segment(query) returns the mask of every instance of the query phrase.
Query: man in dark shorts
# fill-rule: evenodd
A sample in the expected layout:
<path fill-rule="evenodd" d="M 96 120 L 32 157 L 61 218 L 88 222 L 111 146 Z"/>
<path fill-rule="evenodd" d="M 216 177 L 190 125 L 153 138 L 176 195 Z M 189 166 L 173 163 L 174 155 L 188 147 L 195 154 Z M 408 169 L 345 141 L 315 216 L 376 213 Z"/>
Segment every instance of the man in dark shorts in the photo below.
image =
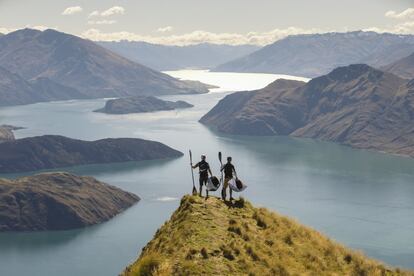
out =
<path fill-rule="evenodd" d="M 221 171 L 224 171 L 224 181 L 222 191 L 222 199 L 225 200 L 226 200 L 226 191 L 229 184 L 228 182 L 233 178 L 233 172 L 237 179 L 237 176 L 234 165 L 231 163 L 232 159 L 232 157 L 227 157 L 227 162 L 226 164 L 222 166 Z M 233 200 L 232 193 L 232 191 L 229 187 L 230 195 L 230 200 Z"/>
<path fill-rule="evenodd" d="M 201 155 L 201 161 L 196 164 L 193 166 L 191 167 L 194 169 L 198 167 L 199 169 L 199 183 L 200 187 L 199 191 L 199 195 L 202 196 L 202 189 L 203 183 L 206 187 L 206 197 L 208 197 L 208 194 L 207 185 L 209 173 L 212 175 L 209 164 L 206 161 L 206 157 L 205 155 Z"/>

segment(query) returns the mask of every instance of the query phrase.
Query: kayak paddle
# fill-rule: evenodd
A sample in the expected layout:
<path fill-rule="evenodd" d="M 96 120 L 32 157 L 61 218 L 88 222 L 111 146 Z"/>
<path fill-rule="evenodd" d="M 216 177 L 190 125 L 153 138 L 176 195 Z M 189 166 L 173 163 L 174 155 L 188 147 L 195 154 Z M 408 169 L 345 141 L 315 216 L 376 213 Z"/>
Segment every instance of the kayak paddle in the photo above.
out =
<path fill-rule="evenodd" d="M 192 164 L 192 154 L 191 150 L 189 150 L 190 162 L 191 169 L 192 179 L 193 188 L 192 190 L 192 194 L 195 195 L 197 194 L 197 191 L 195 185 L 194 176 Z"/>

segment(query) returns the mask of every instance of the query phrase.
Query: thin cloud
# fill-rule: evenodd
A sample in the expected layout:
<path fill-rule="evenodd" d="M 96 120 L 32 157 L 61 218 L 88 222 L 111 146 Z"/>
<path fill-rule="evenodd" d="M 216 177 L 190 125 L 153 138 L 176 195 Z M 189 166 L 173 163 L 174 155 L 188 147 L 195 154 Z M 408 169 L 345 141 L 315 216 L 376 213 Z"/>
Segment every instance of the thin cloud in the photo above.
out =
<path fill-rule="evenodd" d="M 409 8 L 399 13 L 395 11 L 391 10 L 386 12 L 385 15 L 385 17 L 396 19 L 405 19 L 414 18 L 414 8 Z"/>
<path fill-rule="evenodd" d="M 84 9 L 80 6 L 72 6 L 74 7 L 69 7 L 65 9 L 62 13 L 62 15 L 71 15 L 82 12 L 83 10 Z"/>
<path fill-rule="evenodd" d="M 171 26 L 167 26 L 165 27 L 161 27 L 157 29 L 157 32 L 165 33 L 167 32 L 171 32 L 173 29 L 173 27 Z"/>
<path fill-rule="evenodd" d="M 91 12 L 88 16 L 88 18 L 99 17 L 108 17 L 116 15 L 121 15 L 125 14 L 125 8 L 124 8 L 120 6 L 115 6 L 103 11 L 95 10 Z"/>
<path fill-rule="evenodd" d="M 103 11 L 99 16 L 106 17 L 114 15 L 119 14 L 121 15 L 125 13 L 125 9 L 123 7 L 119 6 L 115 6 Z"/>
<path fill-rule="evenodd" d="M 93 17 L 101 15 L 99 14 L 101 13 L 97 10 L 94 10 L 96 11 L 91 12 L 88 17 L 90 18 Z"/>
<path fill-rule="evenodd" d="M 253 44 L 262 46 L 272 43 L 289 35 L 319 33 L 324 32 L 319 29 L 305 29 L 294 27 L 283 29 L 277 29 L 267 32 L 251 32 L 246 34 L 230 33 L 214 33 L 200 30 L 180 35 L 158 36 L 146 36 L 126 31 L 107 33 L 101 31 L 97 29 L 91 29 L 87 30 L 81 34 L 82 37 L 96 41 L 118 41 L 122 40 L 137 41 L 143 41 L 156 44 L 175 45 L 183 46 L 184 45 L 192 45 L 201 43 L 224 44 L 234 45 Z"/>
<path fill-rule="evenodd" d="M 414 34 L 414 21 L 410 21 L 406 22 L 400 23 L 388 28 L 382 28 L 374 27 L 363 29 L 365 31 L 373 31 L 379 33 L 386 33 L 405 34 Z"/>
<path fill-rule="evenodd" d="M 93 21 L 95 20 L 91 20 L 87 22 L 89 23 L 87 24 L 92 25 L 111 25 L 116 23 L 118 21 L 114 20 L 101 20 Z"/>

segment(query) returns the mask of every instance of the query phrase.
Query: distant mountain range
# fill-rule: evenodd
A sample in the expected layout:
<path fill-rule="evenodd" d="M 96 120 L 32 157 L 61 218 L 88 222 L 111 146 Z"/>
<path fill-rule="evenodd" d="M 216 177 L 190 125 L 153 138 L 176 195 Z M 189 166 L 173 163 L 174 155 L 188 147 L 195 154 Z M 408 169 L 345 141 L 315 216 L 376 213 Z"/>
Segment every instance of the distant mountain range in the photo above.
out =
<path fill-rule="evenodd" d="M 241 45 L 237 46 L 227 45 L 221 45 L 205 43 L 195 45 L 183 46 L 173 46 L 153 44 L 144 42 L 121 41 L 119 42 L 98 42 L 98 44 L 112 51 L 129 59 L 154 69 L 162 71 L 171 70 L 176 70 L 189 68 L 196 69 L 209 69 L 232 60 L 249 54 L 261 48 L 255 45 Z"/>
<path fill-rule="evenodd" d="M 4 105 L 21 104 L 44 101 L 86 98 L 119 97 L 142 95 L 154 95 L 200 93 L 208 93 L 208 88 L 198 83 L 181 81 L 162 73 L 156 71 L 120 56 L 88 40 L 53 30 L 40 31 L 29 29 L 23 29 L 0 37 L 0 67 L 2 67 L 0 74 L 0 102 Z"/>
<path fill-rule="evenodd" d="M 314 77 L 326 74 L 332 70 L 340 66 L 345 66 L 356 63 L 365 63 L 377 68 L 387 65 L 411 54 L 414 52 L 414 36 L 410 35 L 398 35 L 394 34 L 356 31 L 357 32 L 316 34 L 298 35 L 291 36 L 264 47 L 248 55 L 221 65 L 215 68 L 214 71 L 246 72 L 275 73 L 309 77 Z"/>
<path fill-rule="evenodd" d="M 278 80 L 262 90 L 236 93 L 227 96 L 199 121 L 226 133 L 252 135 L 286 135 L 312 138 L 344 144 L 357 148 L 369 149 L 414 157 L 414 82 L 396 76 L 390 73 L 381 71 L 364 64 L 358 64 L 338 68 L 326 75 L 314 79 L 306 83 L 287 80 Z"/>

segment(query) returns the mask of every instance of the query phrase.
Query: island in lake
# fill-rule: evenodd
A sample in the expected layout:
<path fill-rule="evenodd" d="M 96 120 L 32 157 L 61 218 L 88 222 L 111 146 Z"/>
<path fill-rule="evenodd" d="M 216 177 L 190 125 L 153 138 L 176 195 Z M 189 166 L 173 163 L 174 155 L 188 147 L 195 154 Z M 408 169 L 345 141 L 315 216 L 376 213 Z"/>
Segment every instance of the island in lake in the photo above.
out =
<path fill-rule="evenodd" d="M 80 165 L 110 163 L 134 161 L 139 161 L 179 157 L 184 154 L 163 144 L 158 142 L 134 138 L 111 138 L 94 141 L 83 141 L 55 135 L 46 135 L 44 136 L 31 137 L 5 142 L 0 144 L 0 173 L 14 173 L 59 168 Z"/>
<path fill-rule="evenodd" d="M 0 231 L 32 231 L 55 230 L 64 230 L 84 227 L 104 222 L 115 216 L 136 203 L 140 200 L 138 196 L 101 182 L 92 177 L 83 177 L 65 173 L 46 173 L 33 176 L 19 178 L 15 180 L 0 179 Z"/>
<path fill-rule="evenodd" d="M 119 114 L 142 113 L 160 111 L 166 111 L 178 109 L 189 108 L 194 106 L 184 101 L 167 101 L 151 96 L 137 96 L 133 97 L 114 99 L 108 100 L 103 108 L 93 111 L 96 112 L 111 114 Z"/>

